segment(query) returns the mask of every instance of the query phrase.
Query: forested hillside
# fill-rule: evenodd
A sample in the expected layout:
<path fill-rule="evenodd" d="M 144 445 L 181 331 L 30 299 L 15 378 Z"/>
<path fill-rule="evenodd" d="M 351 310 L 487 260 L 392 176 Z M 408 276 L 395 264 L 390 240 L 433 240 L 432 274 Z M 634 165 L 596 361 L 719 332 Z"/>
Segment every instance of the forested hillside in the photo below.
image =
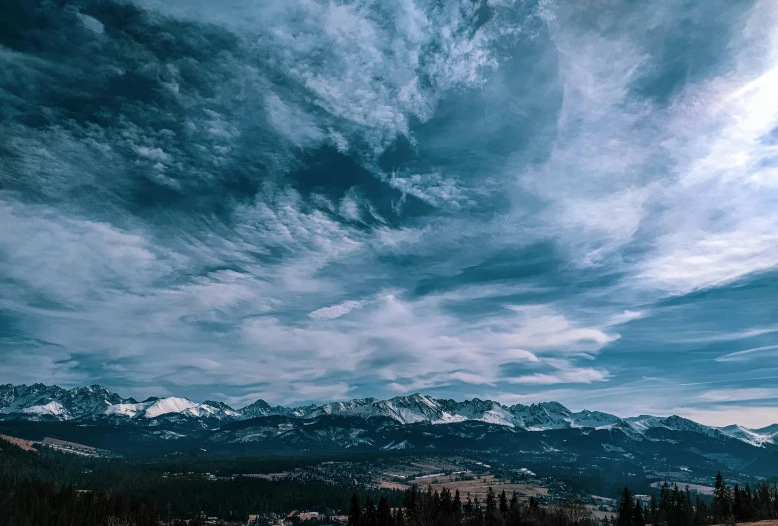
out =
<path fill-rule="evenodd" d="M 204 477 L 203 468 L 208 469 L 209 463 L 196 458 L 183 458 L 148 460 L 93 459 L 61 453 L 42 448 L 37 452 L 24 450 L 5 441 L 0 441 L 0 509 L 7 510 L 0 519 L 0 526 L 23 524 L 49 524 L 83 526 L 102 524 L 106 517 L 118 515 L 131 517 L 138 526 L 155 523 L 156 518 L 188 518 L 201 512 L 211 516 L 243 521 L 251 513 L 262 511 L 282 512 L 297 508 L 339 512 L 348 510 L 350 499 L 355 488 L 315 481 L 280 480 L 276 481 L 245 477 Z M 277 467 L 294 466 L 302 462 L 299 458 L 254 461 L 254 465 Z M 389 491 L 383 493 L 395 507 L 401 503 L 402 493 Z M 382 496 L 378 492 L 356 489 L 362 498 L 370 497 L 377 500 Z M 218 464 L 232 469 L 237 462 L 229 459 Z M 175 472 L 184 476 L 171 476 Z"/>

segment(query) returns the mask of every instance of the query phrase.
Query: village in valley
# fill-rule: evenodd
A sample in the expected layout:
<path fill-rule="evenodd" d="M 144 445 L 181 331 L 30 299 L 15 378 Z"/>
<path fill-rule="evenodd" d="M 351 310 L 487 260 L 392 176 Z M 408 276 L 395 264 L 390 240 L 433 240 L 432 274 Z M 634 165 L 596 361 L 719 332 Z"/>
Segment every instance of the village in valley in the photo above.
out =
<path fill-rule="evenodd" d="M 458 491 L 463 502 L 468 499 L 484 503 L 490 489 L 497 495 L 504 491 L 509 498 L 515 493 L 518 499 L 526 502 L 531 498 L 540 505 L 551 505 L 575 499 L 587 507 L 592 517 L 600 518 L 611 517 L 616 513 L 617 500 L 593 495 L 584 497 L 574 494 L 568 486 L 563 483 L 539 475 L 525 468 L 505 469 L 476 460 L 454 455 L 430 456 L 421 455 L 393 458 L 381 458 L 368 462 L 323 462 L 317 465 L 286 472 L 262 474 L 242 474 L 233 476 L 256 477 L 271 480 L 280 480 L 288 478 L 300 480 L 320 480 L 336 484 L 348 484 L 366 489 L 385 490 L 408 490 L 415 485 L 423 491 L 431 490 L 438 492 L 446 488 L 453 494 Z M 289 526 L 303 522 L 320 525 L 333 524 L 347 524 L 348 516 L 332 512 L 293 510 L 285 515 L 269 512 L 249 515 L 248 526 Z"/>

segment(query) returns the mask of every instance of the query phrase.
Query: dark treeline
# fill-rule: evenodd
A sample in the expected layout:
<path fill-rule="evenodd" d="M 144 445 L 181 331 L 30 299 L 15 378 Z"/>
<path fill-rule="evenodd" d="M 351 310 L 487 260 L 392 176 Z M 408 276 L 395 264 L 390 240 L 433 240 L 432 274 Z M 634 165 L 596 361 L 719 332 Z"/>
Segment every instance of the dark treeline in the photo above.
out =
<path fill-rule="evenodd" d="M 614 523 L 618 526 L 697 526 L 737 522 L 746 522 L 778 518 L 778 488 L 775 481 L 761 481 L 752 489 L 748 483 L 744 488 L 736 484 L 733 488 L 725 484 L 720 473 L 715 478 L 714 497 L 710 506 L 697 494 L 692 500 L 692 493 L 687 486 L 683 491 L 675 485 L 671 488 L 666 482 L 661 486 L 658 499 L 654 495 L 646 506 L 632 496 L 628 488 L 624 489 L 619 505 L 618 517 Z"/>
<path fill-rule="evenodd" d="M 80 491 L 70 486 L 61 487 L 49 483 L 26 481 L 10 485 L 5 477 L 0 477 L 0 526 L 29 526 L 46 525 L 69 526 L 104 526 L 113 522 L 131 524 L 135 526 L 157 526 L 157 512 L 154 506 L 140 500 L 119 495 L 100 492 Z"/>
<path fill-rule="evenodd" d="M 249 514 L 268 511 L 283 513 L 295 508 L 326 512 L 348 510 L 353 488 L 317 481 L 280 480 L 272 481 L 257 478 L 241 477 L 213 480 L 203 477 L 200 459 L 166 461 L 135 461 L 87 458 L 43 448 L 38 452 L 24 450 L 0 439 L 0 525 L 79 525 L 103 524 L 103 519 L 110 516 L 130 517 L 137 526 L 155 523 L 155 517 L 166 521 L 178 518 L 189 518 L 201 513 L 230 520 L 245 521 Z M 402 492 L 392 491 L 384 494 L 393 507 L 402 504 Z M 359 489 L 360 498 L 379 499 L 380 492 Z M 164 474 L 172 466 L 188 475 L 178 477 Z"/>
<path fill-rule="evenodd" d="M 39 453 L 25 451 L 5 441 L 0 441 L 0 526 L 29 526 L 46 525 L 69 526 L 103 526 L 116 519 L 139 526 L 157 526 L 157 512 L 154 504 L 120 493 L 78 489 L 68 482 L 90 471 L 83 460 L 45 449 Z"/>
<path fill-rule="evenodd" d="M 497 494 L 490 488 L 483 502 L 445 489 L 440 492 L 415 488 L 405 491 L 369 491 L 313 480 L 286 479 L 273 481 L 243 476 L 213 480 L 202 476 L 203 462 L 199 457 L 140 461 L 86 458 L 42 448 L 39 452 L 26 451 L 0 439 L 0 526 L 75 525 L 82 526 L 103 525 L 115 519 L 142 526 L 204 514 L 229 520 L 244 521 L 250 513 L 274 512 L 283 513 L 296 509 L 335 513 L 349 511 L 351 526 L 444 526 L 582 525 L 607 524 L 630 526 L 691 526 L 772 519 L 778 518 L 778 489 L 775 482 L 761 481 L 752 486 L 726 485 L 720 474 L 716 478 L 713 498 L 701 496 L 690 490 L 664 484 L 654 496 L 637 499 L 625 487 L 616 516 L 598 521 L 582 501 L 574 499 L 545 506 L 533 499 L 521 500 L 515 495 Z M 208 468 L 227 474 L 240 460 L 206 460 Z M 178 469 L 184 476 L 174 476 L 168 469 Z M 293 465 L 311 460 L 291 459 Z"/>
<path fill-rule="evenodd" d="M 202 511 L 208 515 L 230 520 L 245 520 L 248 514 L 268 511 L 282 513 L 295 509 L 301 509 L 326 513 L 348 509 L 351 495 L 354 489 L 320 481 L 299 481 L 287 479 L 272 481 L 261 479 L 240 477 L 233 480 L 213 481 L 202 479 L 167 479 L 150 481 L 146 486 L 136 488 L 131 495 L 155 503 L 161 510 L 170 510 L 171 517 L 186 517 L 195 511 Z M 384 495 L 393 506 L 401 505 L 402 492 L 393 491 Z M 382 496 L 379 491 L 358 489 L 360 497 L 377 500 Z"/>
<path fill-rule="evenodd" d="M 708 501 L 687 487 L 682 490 L 676 485 L 670 487 L 666 482 L 661 486 L 658 495 L 635 497 L 625 487 L 620 500 L 617 515 L 600 519 L 593 517 L 590 508 L 576 498 L 548 506 L 539 504 L 534 498 L 519 500 L 515 493 L 509 496 L 504 491 L 498 495 L 490 487 L 483 502 L 468 496 L 464 500 L 458 491 L 453 494 L 446 488 L 438 492 L 429 487 L 424 491 L 414 487 L 406 491 L 401 508 L 394 508 L 385 497 L 361 499 L 356 494 L 352 495 L 348 526 L 529 526 L 533 525 L 574 526 L 610 525 L 617 526 L 698 526 L 736 522 L 754 521 L 778 518 L 778 488 L 775 482 L 760 481 L 752 490 L 751 485 L 728 487 L 718 473 L 715 483 L 714 498 Z"/>
<path fill-rule="evenodd" d="M 352 495 L 348 526 L 541 526 L 595 525 L 600 523 L 591 517 L 591 512 L 580 500 L 572 499 L 560 505 L 542 506 L 532 497 L 526 502 L 520 501 L 515 493 L 509 496 L 504 491 L 497 495 L 490 486 L 483 502 L 479 502 L 478 498 L 473 499 L 468 495 L 464 500 L 457 490 L 453 495 L 446 487 L 438 492 L 429 487 L 423 492 L 415 486 L 405 492 L 402 507 L 393 510 L 385 497 L 381 497 L 377 503 L 369 498 L 362 504 L 357 495 Z"/>

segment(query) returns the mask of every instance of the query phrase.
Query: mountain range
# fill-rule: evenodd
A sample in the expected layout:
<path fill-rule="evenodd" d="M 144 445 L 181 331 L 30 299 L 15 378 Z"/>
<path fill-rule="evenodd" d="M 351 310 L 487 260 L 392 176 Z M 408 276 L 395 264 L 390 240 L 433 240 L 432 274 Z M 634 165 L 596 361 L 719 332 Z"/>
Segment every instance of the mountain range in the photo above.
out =
<path fill-rule="evenodd" d="M 575 412 L 556 402 L 509 405 L 478 399 L 459 401 L 416 394 L 385 399 L 366 398 L 295 407 L 278 406 L 259 400 L 238 409 L 219 401 L 196 402 L 178 397 L 127 399 L 99 385 L 70 389 L 39 385 L 0 385 L 0 434 L 42 442 L 47 437 L 82 444 L 122 456 L 173 455 L 305 455 L 322 456 L 363 454 L 372 459 L 380 455 L 458 454 L 474 457 L 493 465 L 527 469 L 569 481 L 585 479 L 610 484 L 649 483 L 667 479 L 705 485 L 717 471 L 742 478 L 774 477 L 778 470 L 778 424 L 755 430 L 739 426 L 711 427 L 677 416 L 660 417 L 647 415 L 625 418 L 591 409 Z"/>
<path fill-rule="evenodd" d="M 678 416 L 660 417 L 645 415 L 623 418 L 603 412 L 586 410 L 574 412 L 557 402 L 507 406 L 494 401 L 475 399 L 460 402 L 449 399 L 438 399 L 422 394 L 399 396 L 385 400 L 367 398 L 298 407 L 272 406 L 262 399 L 237 410 L 222 402 L 210 400 L 198 403 L 179 397 L 150 397 L 140 402 L 132 398 L 124 398 L 100 385 L 65 390 L 57 385 L 0 385 L 0 420 L 5 421 L 98 423 L 119 426 L 163 427 L 171 423 L 215 431 L 234 423 L 255 421 L 262 418 L 277 417 L 307 425 L 323 417 L 341 417 L 370 422 L 387 420 L 397 425 L 426 424 L 436 426 L 466 422 L 477 422 L 508 428 L 515 431 L 547 431 L 569 429 L 617 430 L 637 438 L 664 430 L 695 433 L 712 438 L 726 436 L 755 447 L 778 444 L 778 424 L 758 429 L 750 429 L 737 425 L 710 427 Z"/>

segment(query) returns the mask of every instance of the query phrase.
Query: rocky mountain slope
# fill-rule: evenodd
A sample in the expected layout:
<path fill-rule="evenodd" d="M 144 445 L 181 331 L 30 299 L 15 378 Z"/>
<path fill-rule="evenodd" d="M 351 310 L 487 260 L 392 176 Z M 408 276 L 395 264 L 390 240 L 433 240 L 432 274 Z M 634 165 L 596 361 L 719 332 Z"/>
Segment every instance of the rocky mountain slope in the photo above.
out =
<path fill-rule="evenodd" d="M 762 448 L 778 444 L 778 424 L 761 429 L 749 429 L 736 425 L 719 428 L 709 427 L 678 416 L 664 418 L 647 415 L 625 418 L 602 412 L 586 410 L 573 412 L 557 402 L 507 406 L 494 401 L 476 399 L 461 401 L 436 399 L 422 394 L 395 397 L 387 400 L 371 398 L 296 407 L 273 406 L 260 399 L 242 409 L 235 409 L 222 402 L 210 401 L 199 403 L 176 397 L 161 398 L 151 397 L 141 402 L 120 396 L 99 385 L 66 390 L 59 387 L 40 384 L 16 386 L 8 384 L 0 386 L 0 419 L 5 421 L 72 422 L 88 422 L 117 426 L 128 425 L 144 427 L 176 426 L 176 435 L 185 436 L 188 429 L 215 431 L 234 423 L 239 430 L 246 429 L 245 423 L 271 418 L 262 424 L 267 431 L 256 431 L 254 436 L 281 436 L 275 431 L 271 433 L 272 422 L 283 421 L 286 429 L 317 429 L 312 424 L 328 416 L 348 423 L 353 430 L 355 422 L 363 422 L 358 427 L 368 429 L 390 425 L 394 429 L 417 424 L 430 426 L 441 433 L 445 425 L 472 423 L 490 424 L 490 433 L 542 432 L 571 429 L 616 430 L 638 440 L 648 437 L 662 437 L 671 432 L 691 433 L 713 439 L 731 438 L 753 447 Z M 383 448 L 401 448 L 411 444 L 405 439 L 379 445 Z M 250 441 L 245 435 L 241 441 Z"/>

